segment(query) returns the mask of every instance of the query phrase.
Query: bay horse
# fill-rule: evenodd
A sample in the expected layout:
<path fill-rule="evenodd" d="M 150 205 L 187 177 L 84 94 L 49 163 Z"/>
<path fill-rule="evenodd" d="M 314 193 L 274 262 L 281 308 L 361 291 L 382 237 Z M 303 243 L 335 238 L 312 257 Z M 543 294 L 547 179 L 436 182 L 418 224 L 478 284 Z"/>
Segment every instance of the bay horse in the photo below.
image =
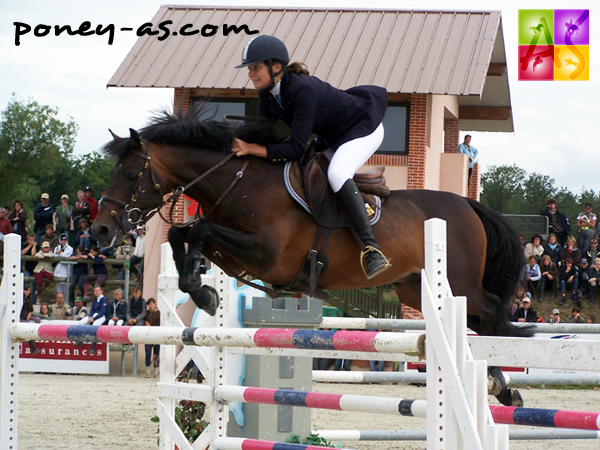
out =
<path fill-rule="evenodd" d="M 234 135 L 253 143 L 249 124 L 235 128 L 222 122 L 199 120 L 191 110 L 184 118 L 164 112 L 138 133 L 130 128 L 130 138 L 115 138 L 103 147 L 105 154 L 117 160 L 111 174 L 111 183 L 92 228 L 93 233 L 102 246 L 119 245 L 134 216 L 143 222 L 158 207 L 164 206 L 164 194 L 185 189 L 186 194 L 199 202 L 206 216 L 195 224 L 184 227 L 171 227 L 169 238 L 180 275 L 180 286 L 202 308 L 214 314 L 216 306 L 202 286 L 197 267 L 198 259 L 190 256 L 202 254 L 228 272 L 236 274 L 245 273 L 275 286 L 283 286 L 292 279 L 306 259 L 315 239 L 317 225 L 313 218 L 290 197 L 284 185 L 283 167 L 252 156 L 230 158 Z M 359 262 L 360 249 L 348 227 L 330 231 L 327 255 L 329 263 L 318 281 L 318 288 L 334 290 L 352 289 L 391 284 L 402 303 L 420 310 L 421 294 L 420 278 L 424 262 L 424 220 L 436 217 L 447 221 L 448 280 L 454 295 L 467 297 L 468 326 L 479 334 L 495 336 L 526 336 L 528 331 L 513 326 L 509 320 L 509 302 L 515 288 L 523 262 L 522 250 L 516 233 L 501 215 L 473 200 L 450 193 L 425 190 L 398 190 L 392 192 L 383 204 L 381 218 L 372 230 L 384 253 L 391 259 L 392 267 L 371 280 L 366 279 Z M 517 406 L 523 402 L 517 390 L 507 388 L 499 368 L 489 371 L 497 381 L 495 394 L 503 404 Z"/>

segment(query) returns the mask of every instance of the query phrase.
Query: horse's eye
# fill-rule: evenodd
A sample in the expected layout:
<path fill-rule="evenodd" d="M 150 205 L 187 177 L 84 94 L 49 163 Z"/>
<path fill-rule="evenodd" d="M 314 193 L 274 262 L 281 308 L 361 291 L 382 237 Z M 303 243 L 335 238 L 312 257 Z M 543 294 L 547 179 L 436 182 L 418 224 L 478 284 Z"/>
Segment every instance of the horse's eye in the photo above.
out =
<path fill-rule="evenodd" d="M 135 173 L 126 173 L 125 176 L 128 180 L 135 180 L 137 178 L 137 174 Z"/>

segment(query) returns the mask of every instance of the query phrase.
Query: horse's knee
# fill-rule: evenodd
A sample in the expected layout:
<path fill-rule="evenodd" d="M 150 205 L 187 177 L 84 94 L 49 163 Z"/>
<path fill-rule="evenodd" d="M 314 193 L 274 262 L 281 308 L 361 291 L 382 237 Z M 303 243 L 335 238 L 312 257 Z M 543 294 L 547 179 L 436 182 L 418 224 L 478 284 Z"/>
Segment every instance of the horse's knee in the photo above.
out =
<path fill-rule="evenodd" d="M 168 232 L 168 240 L 173 248 L 178 247 L 183 247 L 186 241 L 188 232 L 189 232 L 189 227 L 180 227 L 172 226 Z"/>

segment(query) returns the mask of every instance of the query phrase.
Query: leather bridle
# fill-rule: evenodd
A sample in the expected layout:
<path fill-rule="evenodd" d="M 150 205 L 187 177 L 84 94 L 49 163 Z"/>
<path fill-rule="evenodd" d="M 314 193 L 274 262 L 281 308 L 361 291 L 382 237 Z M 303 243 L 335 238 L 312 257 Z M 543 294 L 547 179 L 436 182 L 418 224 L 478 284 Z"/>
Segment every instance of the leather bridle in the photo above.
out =
<path fill-rule="evenodd" d="M 170 196 L 165 199 L 163 194 L 162 187 L 158 181 L 151 164 L 150 146 L 147 140 L 141 139 L 142 148 L 145 152 L 135 150 L 134 155 L 146 160 L 131 191 L 129 203 L 123 201 L 107 195 L 104 196 L 101 205 L 110 210 L 110 215 L 123 233 L 127 234 L 129 230 L 125 227 L 124 222 L 133 226 L 144 224 L 157 213 L 164 221 L 172 226 L 183 227 L 191 225 L 199 221 L 206 220 L 242 177 L 251 159 L 246 159 L 242 167 L 235 175 L 233 180 L 206 214 L 201 214 L 197 211 L 195 219 L 184 223 L 177 223 L 173 221 L 174 208 L 179 198 L 185 191 L 228 162 L 235 154 L 231 153 L 222 159 L 213 166 L 186 185 L 173 190 Z M 142 191 L 142 185 L 149 172 L 153 186 L 161 201 L 158 206 L 143 210 L 135 206 L 139 195 Z M 163 217 L 161 209 L 171 202 L 168 218 Z M 115 208 L 111 209 L 108 204 L 116 205 L 123 208 L 124 212 L 120 217 Z"/>

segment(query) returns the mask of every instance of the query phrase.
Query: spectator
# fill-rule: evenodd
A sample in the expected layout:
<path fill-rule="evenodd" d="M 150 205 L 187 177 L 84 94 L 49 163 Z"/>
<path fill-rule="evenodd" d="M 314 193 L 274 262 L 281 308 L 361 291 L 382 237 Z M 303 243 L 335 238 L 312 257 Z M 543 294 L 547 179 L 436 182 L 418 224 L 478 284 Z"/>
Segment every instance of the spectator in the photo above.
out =
<path fill-rule="evenodd" d="M 144 326 L 145 322 L 144 320 L 146 316 L 147 312 L 147 307 L 146 300 L 141 296 L 143 291 L 139 288 L 135 288 L 133 291 L 133 297 L 129 300 L 128 304 L 127 313 L 127 324 L 130 326 Z"/>
<path fill-rule="evenodd" d="M 68 320 L 72 318 L 72 311 L 70 307 L 65 303 L 65 298 L 64 293 L 56 293 L 56 304 L 52 307 L 52 311 L 54 315 L 57 320 Z"/>
<path fill-rule="evenodd" d="M 542 241 L 541 235 L 537 234 L 532 237 L 531 243 L 526 244 L 524 252 L 525 258 L 527 261 L 531 256 L 535 257 L 537 263 L 539 264 L 541 261 L 541 257 L 546 249 L 541 245 Z"/>
<path fill-rule="evenodd" d="M 522 302 L 522 307 L 518 309 L 512 318 L 512 321 L 519 322 L 537 322 L 538 317 L 536 312 L 531 306 L 531 302 L 529 298 L 525 297 Z"/>
<path fill-rule="evenodd" d="M 32 313 L 34 309 L 33 306 L 33 301 L 31 295 L 31 288 L 26 284 L 23 289 L 23 293 L 24 297 L 20 317 L 20 322 L 26 322 L 33 321 L 38 323 L 40 322 L 39 318 L 33 318 Z M 30 350 L 32 354 L 37 354 L 41 351 L 35 347 L 35 341 L 31 340 L 28 343 Z"/>
<path fill-rule="evenodd" d="M 600 285 L 600 258 L 596 258 L 590 270 L 590 276 L 588 280 L 589 291 L 590 295 L 590 300 L 589 302 L 590 306 L 593 305 L 594 293 Z"/>
<path fill-rule="evenodd" d="M 106 312 L 108 305 L 108 300 L 103 294 L 102 286 L 95 286 L 94 291 L 94 296 L 95 296 L 90 309 L 89 315 L 78 322 L 82 325 L 90 325 L 99 326 L 103 325 L 106 319 Z M 96 351 L 96 343 L 93 343 L 90 351 L 90 355 L 95 355 Z"/>
<path fill-rule="evenodd" d="M 145 226 L 138 226 L 137 229 L 138 235 L 136 239 L 134 252 L 130 258 L 130 267 L 131 273 L 138 276 L 138 286 L 142 286 L 143 273 L 145 250 L 145 230 L 146 232 Z"/>
<path fill-rule="evenodd" d="M 112 326 L 123 326 L 127 318 L 127 302 L 123 298 L 123 291 L 120 289 L 116 289 L 113 293 L 113 301 L 108 304 L 107 312 L 106 313 L 107 325 Z"/>
<path fill-rule="evenodd" d="M 87 309 L 81 296 L 75 297 L 74 304 L 75 305 L 73 309 L 72 310 L 72 319 L 78 321 L 80 321 L 86 317 L 87 317 L 88 313 Z"/>
<path fill-rule="evenodd" d="M 589 247 L 590 240 L 595 236 L 595 232 L 597 221 L 596 215 L 592 211 L 592 202 L 586 202 L 584 206 L 584 212 L 579 213 L 577 217 L 577 224 L 578 228 L 577 241 L 578 246 L 581 252 L 585 255 Z"/>
<path fill-rule="evenodd" d="M 525 239 L 524 235 L 523 235 L 519 233 L 518 236 L 521 247 L 521 249 L 524 253 L 525 245 Z"/>
<path fill-rule="evenodd" d="M 150 378 L 151 367 L 150 367 L 153 362 L 154 370 L 153 378 L 154 377 L 158 376 L 159 368 L 159 359 L 160 345 L 153 345 L 145 344 L 145 351 L 146 378 Z M 147 314 L 144 322 L 146 326 L 160 326 L 160 311 L 157 306 L 156 300 L 153 298 L 149 298 L 147 302 Z M 154 356 L 152 356 L 152 352 L 154 352 Z"/>
<path fill-rule="evenodd" d="M 32 232 L 27 235 L 27 240 L 22 251 L 21 252 L 22 256 L 35 256 L 38 251 L 38 247 L 35 241 L 35 236 Z M 24 264 L 25 269 L 24 274 L 25 277 L 33 277 L 35 268 L 38 262 L 35 261 L 25 261 Z M 38 287 L 36 282 L 34 280 L 33 285 L 33 290 L 32 299 L 35 304 L 37 300 L 37 296 L 36 292 Z"/>
<path fill-rule="evenodd" d="M 472 139 L 471 135 L 465 135 L 464 142 L 459 145 L 458 152 L 464 154 L 468 157 L 468 184 L 470 184 L 470 180 L 472 175 L 474 165 L 478 156 L 478 150 L 471 146 L 470 143 Z"/>
<path fill-rule="evenodd" d="M 575 306 L 572 310 L 572 316 L 568 318 L 567 318 L 566 322 L 569 323 L 585 323 L 585 321 L 581 316 L 581 310 L 579 307 Z"/>
<path fill-rule="evenodd" d="M 50 245 L 47 241 L 43 243 L 39 252 L 35 254 L 35 257 L 41 259 L 36 265 L 33 275 L 39 288 L 37 294 L 40 297 L 43 292 L 53 281 L 53 274 L 52 261 L 48 260 L 48 258 L 52 258 L 54 255 L 50 249 Z"/>
<path fill-rule="evenodd" d="M 567 258 L 564 264 L 561 268 L 559 276 L 559 281 L 561 293 L 562 298 L 560 302 L 560 306 L 566 304 L 566 292 L 568 288 L 572 293 L 572 298 L 573 302 L 577 302 L 577 296 L 578 272 L 577 268 L 573 264 L 572 258 Z"/>
<path fill-rule="evenodd" d="M 54 250 L 54 257 L 61 257 L 70 258 L 73 254 L 73 248 L 68 244 L 68 240 L 67 235 L 63 233 L 60 237 L 59 243 Z M 55 277 L 63 278 L 67 278 L 69 270 L 69 265 L 65 263 L 59 262 L 56 266 L 54 272 Z M 64 282 L 60 282 L 56 284 L 57 292 L 66 293 L 68 288 L 66 280 Z"/>
<path fill-rule="evenodd" d="M 54 225 L 52 224 L 48 224 L 45 228 L 45 233 L 41 236 L 40 241 L 40 245 L 44 243 L 44 242 L 48 242 L 50 246 L 51 249 L 54 249 L 59 244 L 59 240 L 57 235 L 54 230 Z"/>
<path fill-rule="evenodd" d="M 87 293 L 87 287 L 91 281 L 95 281 L 95 286 L 98 287 L 98 286 L 103 287 L 108 277 L 108 272 L 106 266 L 102 263 L 106 258 L 106 256 L 100 254 L 99 250 L 97 246 L 93 246 L 89 252 L 88 259 L 92 259 L 94 262 L 92 269 L 94 273 L 84 276 L 84 289 Z"/>
<path fill-rule="evenodd" d="M 27 238 L 27 234 L 26 223 L 28 218 L 27 214 L 23 210 L 23 204 L 18 200 L 13 201 L 13 207 L 14 211 L 9 214 L 8 218 L 11 223 L 13 232 L 17 234 L 21 235 L 23 244 Z"/>
<path fill-rule="evenodd" d="M 78 191 L 78 200 L 75 204 L 73 210 L 72 217 L 73 215 L 73 230 L 78 231 L 79 229 L 79 221 L 85 219 L 89 224 L 90 220 L 90 215 L 91 207 L 89 203 L 85 199 L 85 193 L 82 191 Z"/>
<path fill-rule="evenodd" d="M 93 197 L 93 192 L 91 187 L 87 186 L 85 190 L 85 200 L 90 206 L 90 219 L 89 223 L 92 224 L 96 217 L 98 213 L 98 204 L 97 200 Z"/>
<path fill-rule="evenodd" d="M 561 251 L 561 259 L 564 265 L 565 259 L 569 257 L 571 258 L 573 262 L 577 262 L 581 260 L 582 256 L 580 251 L 577 246 L 576 239 L 572 236 L 568 236 L 565 246 Z"/>
<path fill-rule="evenodd" d="M 34 210 L 33 219 L 34 217 L 34 231 L 36 234 L 36 242 L 40 245 L 40 240 L 42 236 L 45 232 L 45 228 L 48 224 L 52 225 L 53 221 L 54 207 L 51 206 L 49 202 L 49 196 L 46 192 L 41 195 L 41 203 L 38 204 Z"/>
<path fill-rule="evenodd" d="M 541 276 L 540 281 L 540 294 L 538 300 L 541 303 L 543 300 L 544 293 L 547 287 L 552 289 L 552 294 L 549 300 L 553 300 L 556 296 L 558 284 L 559 270 L 556 264 L 551 261 L 551 257 L 546 254 L 542 256 L 542 261 L 540 267 Z"/>
<path fill-rule="evenodd" d="M 561 261 L 561 256 L 562 248 L 558 242 L 555 234 L 551 233 L 548 237 L 547 241 L 544 245 L 544 255 L 548 255 L 553 263 L 558 267 Z"/>
<path fill-rule="evenodd" d="M 103 188 L 101 191 L 101 196 L 99 200 L 98 201 L 98 206 L 99 208 L 103 201 L 105 196 L 107 195 L 108 191 L 108 189 L 107 188 Z"/>
<path fill-rule="evenodd" d="M 93 236 L 89 227 L 89 223 L 84 219 L 79 220 L 79 229 L 75 235 L 75 245 L 83 245 L 86 251 L 89 251 L 92 246 L 96 244 L 96 240 Z"/>
<path fill-rule="evenodd" d="M 587 295 L 589 292 L 589 281 L 591 269 L 586 258 L 581 258 L 578 270 L 578 298 L 577 303 L 581 308 L 581 301 L 584 295 Z"/>
<path fill-rule="evenodd" d="M 72 224 L 72 215 L 73 211 L 68 203 L 69 199 L 68 195 L 65 194 L 61 196 L 61 205 L 57 207 L 55 211 L 54 218 L 55 231 L 59 234 L 65 234 L 69 240 Z"/>
<path fill-rule="evenodd" d="M 71 260 L 79 260 L 79 262 L 73 266 L 71 283 L 70 290 L 70 298 L 75 298 L 75 287 L 79 285 L 80 295 L 87 297 L 87 287 L 84 283 L 85 276 L 87 276 L 89 270 L 88 263 L 84 261 L 87 259 L 87 255 L 85 253 L 85 248 L 80 245 L 76 247 L 76 254 L 70 257 Z"/>
<path fill-rule="evenodd" d="M 547 322 L 550 323 L 564 323 L 564 322 L 560 317 L 560 312 L 558 309 L 554 308 L 551 312 L 551 315 Z"/>
<path fill-rule="evenodd" d="M 530 295 L 521 284 L 518 284 L 516 288 L 510 313 L 511 317 L 515 314 L 518 309 L 522 307 L 522 303 L 525 298 L 529 298 L 530 300 Z"/>
<path fill-rule="evenodd" d="M 0 233 L 2 236 L 2 240 L 4 235 L 7 235 L 13 232 L 11 223 L 9 219 L 7 219 L 7 213 L 5 208 L 4 207 L 0 207 Z"/>
<path fill-rule="evenodd" d="M 38 312 L 33 311 L 32 315 L 37 317 L 41 320 L 54 320 L 56 319 L 54 315 L 50 311 L 49 305 L 46 303 L 42 303 L 40 307 L 40 311 Z"/>
<path fill-rule="evenodd" d="M 540 213 L 540 215 L 548 217 L 549 228 L 552 233 L 556 235 L 558 242 L 562 248 L 565 244 L 570 231 L 570 224 L 565 214 L 557 210 L 557 206 L 556 199 L 550 197 L 547 201 L 547 206 Z"/>
<path fill-rule="evenodd" d="M 600 253 L 598 251 L 598 239 L 594 236 L 590 241 L 590 245 L 588 249 L 583 255 L 583 257 L 587 258 L 589 264 L 593 264 L 593 263 L 597 257 L 600 257 Z"/>
<path fill-rule="evenodd" d="M 540 269 L 535 256 L 531 256 L 528 261 L 528 262 L 524 267 L 524 280 L 526 284 L 528 290 L 535 298 L 536 285 L 538 285 L 541 277 Z"/>
<path fill-rule="evenodd" d="M 586 321 L 586 323 L 590 324 L 594 324 L 597 323 L 597 320 L 595 315 L 590 313 L 591 314 L 588 314 Z"/>

